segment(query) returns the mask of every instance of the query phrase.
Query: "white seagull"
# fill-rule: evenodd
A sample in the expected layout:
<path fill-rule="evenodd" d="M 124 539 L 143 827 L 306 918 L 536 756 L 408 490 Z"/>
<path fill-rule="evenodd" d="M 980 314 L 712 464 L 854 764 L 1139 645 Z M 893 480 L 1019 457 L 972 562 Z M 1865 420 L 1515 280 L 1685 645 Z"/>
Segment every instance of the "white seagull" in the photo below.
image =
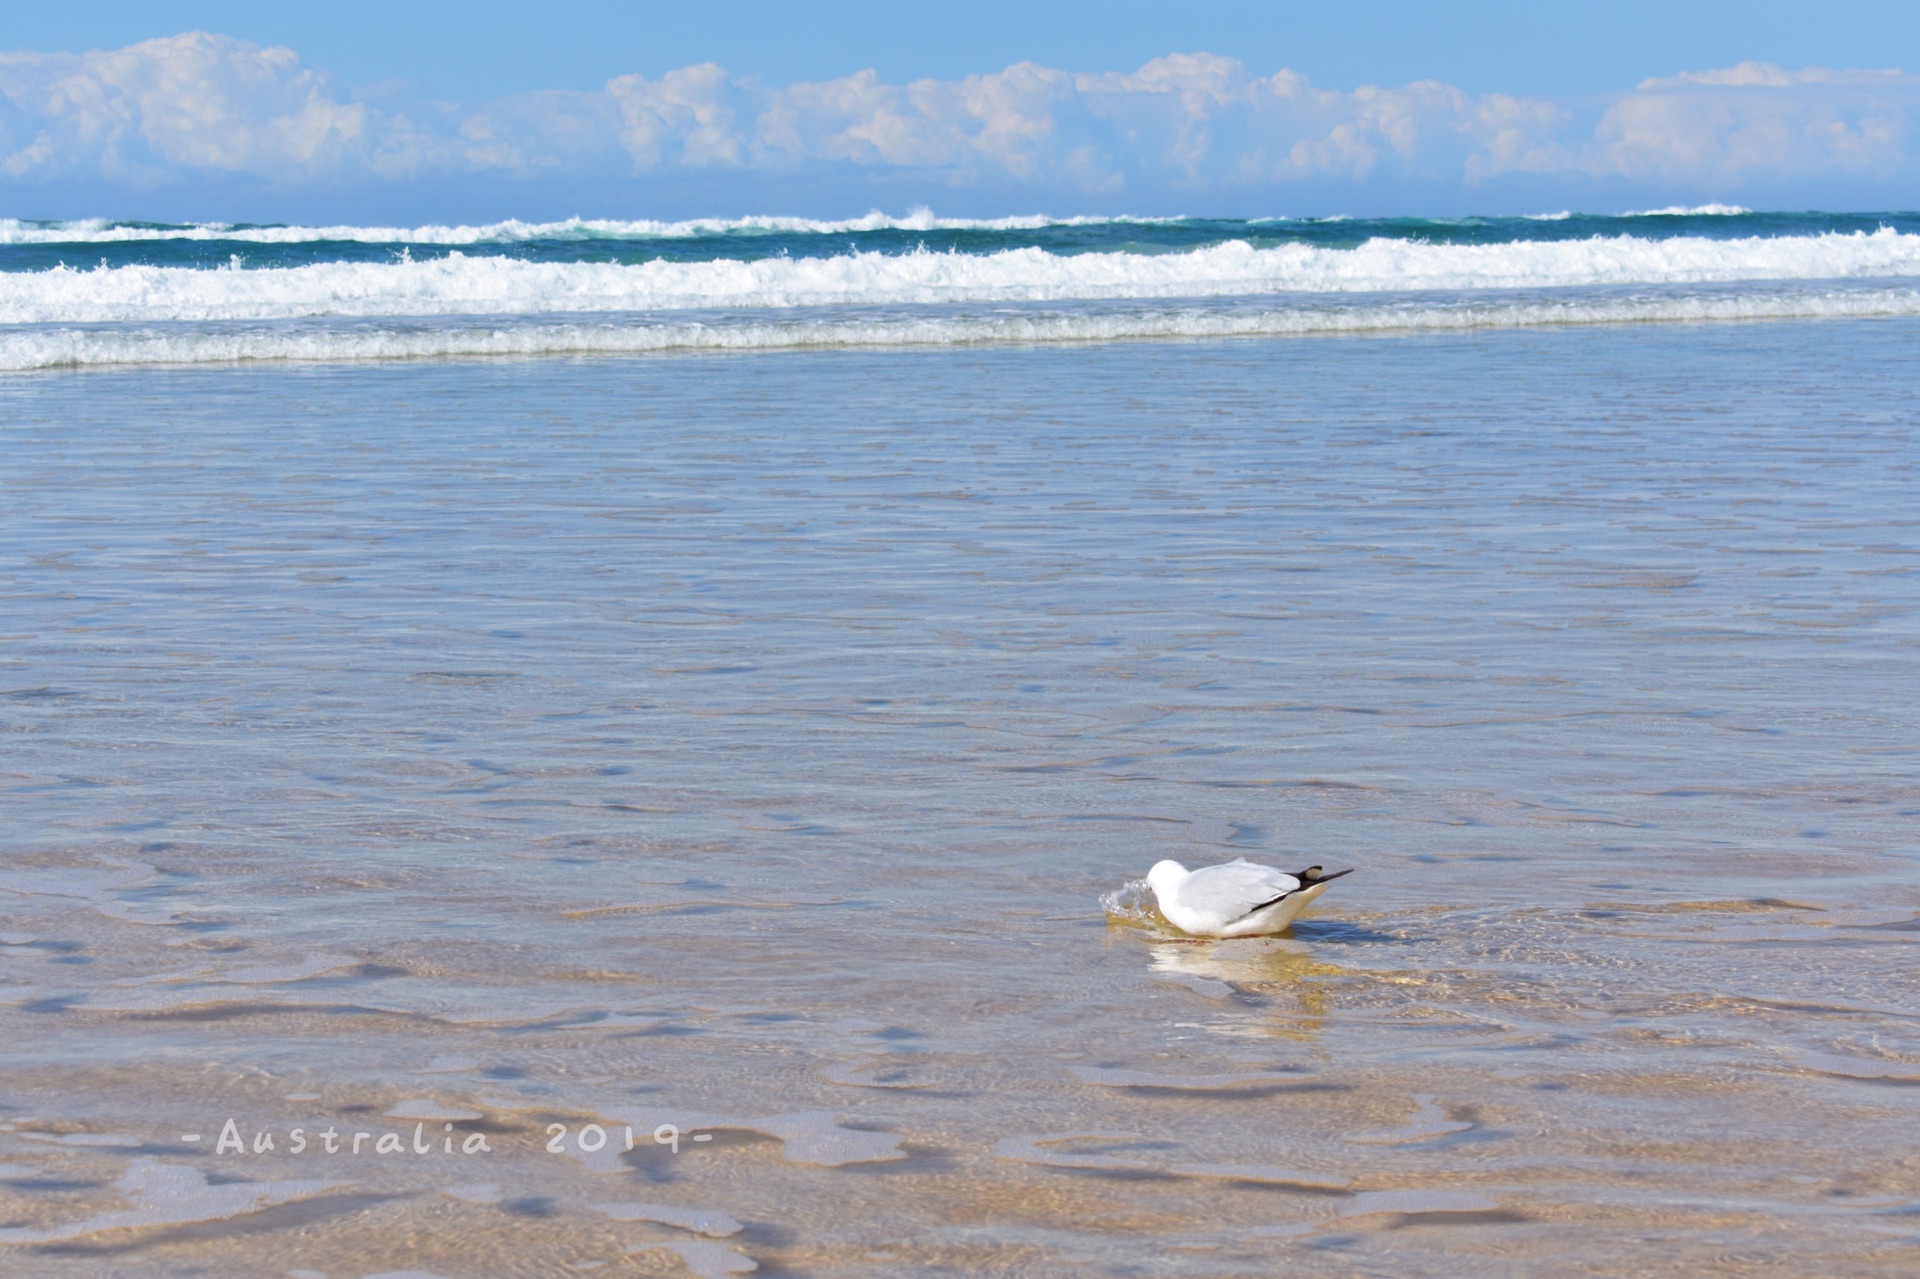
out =
<path fill-rule="evenodd" d="M 1348 869 L 1325 875 L 1318 864 L 1292 874 L 1242 859 L 1190 871 L 1174 860 L 1159 861 L 1146 876 L 1164 917 L 1184 932 L 1199 936 L 1228 938 L 1275 933 L 1287 927 L 1306 905 L 1319 896 L 1332 880 L 1352 872 Z"/>

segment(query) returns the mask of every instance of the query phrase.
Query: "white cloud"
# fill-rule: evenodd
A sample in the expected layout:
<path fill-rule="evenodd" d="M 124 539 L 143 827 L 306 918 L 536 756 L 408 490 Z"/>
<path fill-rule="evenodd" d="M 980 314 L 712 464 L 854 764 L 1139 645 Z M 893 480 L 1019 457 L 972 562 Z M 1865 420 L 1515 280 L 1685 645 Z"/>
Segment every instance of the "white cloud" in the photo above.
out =
<path fill-rule="evenodd" d="M 224 36 L 192 33 L 105 52 L 0 54 L 0 183 L 87 179 L 134 186 L 224 177 L 277 183 L 395 181 L 477 176 L 514 179 L 862 171 L 951 183 L 1065 192 L 1231 191 L 1386 179 L 1473 185 L 1517 174 L 1623 181 L 1704 181 L 1717 193 L 1745 183 L 1833 175 L 1910 175 L 1910 122 L 1920 108 L 1920 79 L 1889 71 L 1786 70 L 1763 62 L 1647 80 L 1595 110 L 1500 94 L 1476 95 L 1437 81 L 1339 91 L 1316 87 L 1292 70 L 1257 76 L 1236 60 L 1205 54 L 1170 54 L 1131 72 L 1075 73 L 1024 63 L 958 80 L 890 84 L 871 72 L 775 87 L 736 78 L 712 63 L 657 76 L 623 75 L 597 89 L 517 95 L 470 109 L 423 103 L 405 111 L 354 100 L 285 48 L 263 48 Z"/>
<path fill-rule="evenodd" d="M 639 168 L 650 169 L 664 161 L 698 166 L 738 164 L 741 157 L 741 142 L 736 126 L 733 87 L 723 67 L 711 63 L 674 70 L 655 82 L 634 74 L 610 80 L 605 91 L 620 111 L 620 143 Z"/>
<path fill-rule="evenodd" d="M 1599 176 L 1747 179 L 1791 175 L 1891 175 L 1912 169 L 1908 122 L 1920 113 L 1920 79 L 1894 71 L 1836 71 L 1815 67 L 1792 73 L 1769 63 L 1746 62 L 1734 67 L 1645 81 L 1610 107 L 1598 125 L 1587 169 Z"/>
<path fill-rule="evenodd" d="M 262 48 L 223 36 L 191 33 L 110 51 L 79 54 L 0 53 L 0 95 L 7 109 L 0 122 L 6 144 L 24 135 L 23 144 L 7 145 L 0 166 L 12 177 L 53 177 L 88 171 L 119 180 L 158 180 L 202 171 L 278 178 L 311 174 L 337 165 L 363 148 L 368 124 L 368 108 L 330 95 L 324 75 L 302 68 L 293 50 Z"/>

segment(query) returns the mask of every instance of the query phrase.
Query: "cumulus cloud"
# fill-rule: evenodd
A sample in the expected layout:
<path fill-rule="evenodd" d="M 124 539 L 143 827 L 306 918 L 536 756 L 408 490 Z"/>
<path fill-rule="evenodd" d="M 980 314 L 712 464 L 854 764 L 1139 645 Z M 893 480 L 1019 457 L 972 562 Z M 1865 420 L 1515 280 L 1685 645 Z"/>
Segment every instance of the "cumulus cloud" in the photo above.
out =
<path fill-rule="evenodd" d="M 1722 185 L 1835 174 L 1890 177 L 1911 171 L 1910 121 L 1920 107 L 1920 79 L 1891 71 L 1786 70 L 1763 62 L 1647 80 L 1595 110 L 1503 94 L 1474 94 L 1438 81 L 1333 91 L 1288 70 L 1259 75 L 1236 60 L 1205 54 L 1171 54 L 1130 72 L 1080 73 L 1025 63 L 960 79 L 887 83 L 872 71 L 776 87 L 738 78 L 710 63 L 653 76 L 622 75 L 595 89 L 522 94 L 467 108 L 360 102 L 286 48 L 264 48 L 217 34 L 192 33 L 105 52 L 0 54 L 0 184 L 89 179 L 134 186 L 197 181 L 210 175 L 275 183 L 749 174 L 870 173 L 1043 192 L 1224 192 L 1391 180 L 1477 185 L 1515 174 L 1604 180 L 1711 180 Z"/>
<path fill-rule="evenodd" d="M 1734 179 L 1780 175 L 1892 175 L 1913 165 L 1908 126 L 1920 105 L 1920 79 L 1894 71 L 1834 71 L 1814 66 L 1794 73 L 1769 63 L 1746 62 L 1734 67 L 1645 81 L 1610 107 L 1598 125 L 1590 169 L 1597 174 L 1632 177 L 1693 175 Z"/>
<path fill-rule="evenodd" d="M 619 141 L 638 168 L 652 168 L 664 161 L 695 166 L 734 165 L 741 159 L 741 140 L 737 131 L 734 87 L 723 67 L 710 63 L 671 71 L 656 82 L 634 74 L 610 80 L 605 92 L 619 110 Z"/>
<path fill-rule="evenodd" d="M 85 171 L 132 181 L 163 179 L 197 172 L 242 173 L 275 178 L 313 174 L 339 165 L 364 149 L 369 121 L 368 108 L 333 95 L 323 74 L 303 68 L 293 50 L 260 47 L 220 36 L 192 33 L 110 51 L 79 54 L 0 53 L 0 142 L 5 148 L 0 167 L 9 177 L 57 177 Z"/>

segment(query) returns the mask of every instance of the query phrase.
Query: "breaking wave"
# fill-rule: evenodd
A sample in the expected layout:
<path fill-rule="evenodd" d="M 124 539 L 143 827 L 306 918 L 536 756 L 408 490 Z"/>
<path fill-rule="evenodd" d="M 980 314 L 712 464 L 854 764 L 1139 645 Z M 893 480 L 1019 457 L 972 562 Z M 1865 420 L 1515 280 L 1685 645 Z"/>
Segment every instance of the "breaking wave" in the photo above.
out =
<path fill-rule="evenodd" d="M 953 252 L 853 252 L 824 257 L 642 262 L 539 262 L 507 257 L 462 255 L 260 269 L 133 265 L 0 273 L 0 324 L 271 320 L 323 317 L 527 316 L 618 312 L 1171 299 L 1431 291 L 1454 292 L 1777 281 L 1855 280 L 1920 276 L 1920 236 L 1885 229 L 1870 233 L 1735 239 L 1629 237 L 1472 244 L 1373 239 L 1351 249 L 1292 244 L 1259 248 L 1238 240 L 1180 253 L 1052 253 L 1034 246 L 984 254 Z"/>
<path fill-rule="evenodd" d="M 1625 217 L 1699 217 L 1704 216 L 1737 217 L 1751 214 L 1752 210 L 1742 206 L 1717 203 L 1709 203 L 1696 206 L 1670 206 L 1657 209 L 1637 211 L 1619 215 Z"/>
<path fill-rule="evenodd" d="M 774 217 L 670 221 L 573 220 L 407 228 L 0 221 L 0 371 L 126 365 L 758 350 L 1212 338 L 1571 325 L 1920 314 L 1920 221 L 1912 215 L 1750 215 L 1734 206 L 1708 205 L 1605 217 L 1559 213 L 1520 219 L 1287 219 L 937 218 L 928 210 L 834 221 Z M 67 265 L 76 245 L 99 265 Z"/>

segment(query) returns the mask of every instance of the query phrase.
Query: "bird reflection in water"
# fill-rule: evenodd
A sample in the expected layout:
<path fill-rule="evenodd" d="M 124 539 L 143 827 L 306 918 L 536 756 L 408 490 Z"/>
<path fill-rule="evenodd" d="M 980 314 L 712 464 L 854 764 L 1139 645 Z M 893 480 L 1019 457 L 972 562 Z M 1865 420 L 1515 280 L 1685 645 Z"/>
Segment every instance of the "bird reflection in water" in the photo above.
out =
<path fill-rule="evenodd" d="M 1331 1012 L 1332 1004 L 1327 978 L 1350 975 L 1349 970 L 1318 956 L 1312 943 L 1297 938 L 1269 936 L 1219 940 L 1161 939 L 1150 944 L 1150 969 L 1154 975 L 1216 998 L 1247 997 L 1275 1016 L 1259 1019 L 1263 1031 L 1286 1038 L 1309 1039 L 1316 1037 Z"/>

